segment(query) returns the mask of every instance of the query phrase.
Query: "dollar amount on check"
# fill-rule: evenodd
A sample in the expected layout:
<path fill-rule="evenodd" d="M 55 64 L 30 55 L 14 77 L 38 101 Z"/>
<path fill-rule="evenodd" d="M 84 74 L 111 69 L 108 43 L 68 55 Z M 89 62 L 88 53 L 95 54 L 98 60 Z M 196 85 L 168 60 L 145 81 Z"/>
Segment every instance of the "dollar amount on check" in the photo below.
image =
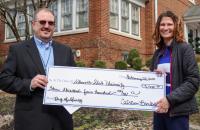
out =
<path fill-rule="evenodd" d="M 60 67 L 50 67 L 48 73 L 48 84 L 45 90 L 43 102 L 44 104 L 53 105 L 58 105 L 78 107 L 87 107 L 102 108 L 119 109 L 138 110 L 151 111 L 155 111 L 156 107 L 156 102 L 165 95 L 165 75 L 159 76 L 153 72 L 149 72 L 126 70 L 102 69 L 89 68 L 67 67 Z"/>

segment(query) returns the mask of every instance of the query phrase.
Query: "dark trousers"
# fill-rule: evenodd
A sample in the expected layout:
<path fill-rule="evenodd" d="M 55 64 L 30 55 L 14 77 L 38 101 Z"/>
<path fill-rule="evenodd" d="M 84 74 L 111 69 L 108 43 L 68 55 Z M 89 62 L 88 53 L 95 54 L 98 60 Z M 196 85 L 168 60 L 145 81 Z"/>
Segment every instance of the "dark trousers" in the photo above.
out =
<path fill-rule="evenodd" d="M 167 112 L 166 114 L 154 113 L 153 126 L 153 130 L 189 130 L 189 116 L 183 116 L 169 117 L 169 115 Z"/>

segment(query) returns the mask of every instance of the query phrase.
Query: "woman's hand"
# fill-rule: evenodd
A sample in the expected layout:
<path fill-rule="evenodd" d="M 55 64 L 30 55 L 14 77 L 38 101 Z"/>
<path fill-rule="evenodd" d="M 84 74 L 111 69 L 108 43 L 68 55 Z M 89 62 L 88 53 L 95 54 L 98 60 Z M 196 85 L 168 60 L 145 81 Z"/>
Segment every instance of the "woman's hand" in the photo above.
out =
<path fill-rule="evenodd" d="M 158 76 L 163 76 L 161 75 L 166 73 L 165 70 L 160 69 L 156 69 L 155 68 L 154 73 L 155 71 Z"/>
<path fill-rule="evenodd" d="M 169 109 L 170 105 L 166 97 L 164 97 L 160 99 L 157 103 L 157 107 L 156 112 L 161 113 L 167 113 Z"/>

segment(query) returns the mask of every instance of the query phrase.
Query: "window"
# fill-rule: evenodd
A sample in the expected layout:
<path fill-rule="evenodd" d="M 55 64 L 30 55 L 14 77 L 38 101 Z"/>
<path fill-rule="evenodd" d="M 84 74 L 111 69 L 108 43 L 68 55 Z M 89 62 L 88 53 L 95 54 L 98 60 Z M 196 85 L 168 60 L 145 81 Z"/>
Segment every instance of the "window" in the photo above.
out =
<path fill-rule="evenodd" d="M 51 9 L 55 15 L 55 20 L 56 26 L 55 24 L 56 30 L 55 29 L 56 35 L 59 35 L 72 33 L 87 32 L 88 30 L 88 26 L 89 22 L 88 17 L 89 0 L 58 0 L 54 2 L 49 6 L 49 9 Z M 16 23 L 19 29 L 20 36 L 24 36 L 25 34 L 25 20 L 23 15 L 19 13 L 16 20 Z M 29 5 L 31 6 L 28 6 L 28 15 L 30 32 L 32 32 L 31 20 L 34 18 L 32 17 L 34 13 L 33 6 Z M 5 27 L 6 31 L 6 39 L 10 39 L 14 38 L 14 36 L 10 28 L 9 27 Z"/>
<path fill-rule="evenodd" d="M 123 35 L 127 35 L 132 37 L 133 36 L 139 38 L 140 36 L 140 6 L 135 3 L 134 3 L 129 0 L 110 0 L 110 28 L 111 32 L 112 32 Z"/>
<path fill-rule="evenodd" d="M 16 19 L 16 23 L 18 30 L 19 35 L 23 37 L 24 35 L 25 37 L 25 25 L 26 27 L 25 22 L 25 18 L 23 13 L 19 12 L 18 11 Z M 34 14 L 33 8 L 32 6 L 28 6 L 27 8 L 28 12 L 27 14 L 28 14 L 29 25 L 30 33 L 32 33 L 32 29 L 31 24 L 32 26 L 33 12 Z M 12 31 L 8 25 L 5 26 L 6 30 L 5 28 L 6 32 L 6 39 L 10 39 L 15 38 L 15 37 Z M 12 16 L 14 13 L 14 12 L 12 9 L 11 12 Z"/>
<path fill-rule="evenodd" d="M 28 16 L 29 20 L 29 26 L 30 34 L 34 33 L 33 32 L 32 28 L 32 24 L 34 12 L 33 6 L 29 6 L 29 11 L 28 9 L 29 13 L 28 11 L 29 18 Z"/>
<path fill-rule="evenodd" d="M 6 29 L 6 38 L 9 39 L 14 38 L 14 35 L 11 29 L 8 25 L 4 26 L 6 27 L 5 31 Z M 10 14 L 13 16 L 14 15 L 14 11 L 12 10 L 11 9 Z M 10 21 L 10 20 L 9 19 L 9 21 Z"/>
<path fill-rule="evenodd" d="M 83 28 L 88 26 L 88 10 L 87 12 L 88 8 L 88 0 L 77 0 L 76 12 L 77 22 L 76 21 L 77 25 L 76 23 L 76 28 Z"/>
<path fill-rule="evenodd" d="M 129 2 L 126 0 L 122 0 L 121 3 L 121 28 L 122 32 L 126 32 L 129 33 Z"/>
<path fill-rule="evenodd" d="M 15 37 L 10 27 L 6 26 L 7 27 L 6 32 L 6 39 L 10 39 L 15 38 Z"/>
<path fill-rule="evenodd" d="M 137 35 L 138 37 L 139 33 L 139 10 L 138 6 L 134 5 L 136 4 L 131 4 L 131 8 L 132 12 L 131 10 L 132 15 L 131 13 L 132 17 L 131 15 L 132 21 L 131 20 L 132 23 L 132 33 L 133 35 Z"/>
<path fill-rule="evenodd" d="M 18 31 L 20 36 L 25 36 L 25 19 L 24 14 L 20 13 L 18 13 L 18 20 L 17 25 L 18 23 L 17 27 L 18 25 Z"/>
<path fill-rule="evenodd" d="M 58 28 L 58 33 L 61 32 L 68 32 L 72 31 L 72 32 L 76 31 L 78 32 L 82 29 L 87 29 L 88 27 L 88 4 L 89 6 L 88 0 L 57 0 L 57 3 L 58 9 L 57 13 L 54 14 L 61 17 L 59 19 L 59 17 L 57 18 Z"/>
<path fill-rule="evenodd" d="M 58 25 L 57 27 L 58 22 L 57 13 L 58 15 L 57 6 L 57 1 L 53 2 L 49 7 L 49 9 L 51 9 L 55 16 L 55 26 L 56 28 L 55 30 L 57 33 L 58 29 Z"/>
<path fill-rule="evenodd" d="M 71 30 L 72 28 L 72 0 L 62 0 L 61 9 L 61 31 L 66 30 Z"/>
<path fill-rule="evenodd" d="M 110 26 L 113 30 L 114 29 L 118 30 L 119 22 L 119 18 L 118 7 L 119 9 L 118 4 L 118 0 L 110 0 Z"/>

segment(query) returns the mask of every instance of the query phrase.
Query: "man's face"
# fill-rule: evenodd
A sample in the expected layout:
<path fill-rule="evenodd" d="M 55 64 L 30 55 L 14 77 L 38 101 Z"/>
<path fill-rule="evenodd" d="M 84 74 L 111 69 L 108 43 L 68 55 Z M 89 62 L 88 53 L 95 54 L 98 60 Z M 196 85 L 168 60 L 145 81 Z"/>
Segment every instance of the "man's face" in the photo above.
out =
<path fill-rule="evenodd" d="M 41 40 L 45 42 L 49 42 L 52 38 L 55 28 L 55 24 L 54 17 L 50 12 L 45 11 L 42 11 L 38 12 L 38 13 L 35 20 L 32 22 L 32 26 L 34 31 L 34 33 L 36 36 L 37 37 Z"/>

